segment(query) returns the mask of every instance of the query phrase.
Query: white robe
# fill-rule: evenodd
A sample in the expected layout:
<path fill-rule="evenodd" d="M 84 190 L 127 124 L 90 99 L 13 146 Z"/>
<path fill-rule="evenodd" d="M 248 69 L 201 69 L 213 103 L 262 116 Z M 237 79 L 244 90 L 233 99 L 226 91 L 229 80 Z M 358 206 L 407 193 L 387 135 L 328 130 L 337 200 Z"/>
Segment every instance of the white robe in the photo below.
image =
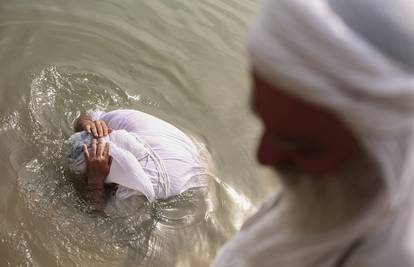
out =
<path fill-rule="evenodd" d="M 119 185 L 115 196 L 120 199 L 125 199 L 134 195 L 145 195 L 151 201 L 161 198 L 167 198 L 181 193 L 191 188 L 208 186 L 206 165 L 202 162 L 199 150 L 188 136 L 172 125 L 151 115 L 135 110 L 117 110 L 109 112 L 95 111 L 90 114 L 93 120 L 104 120 L 108 127 L 115 131 L 109 135 L 110 149 L 110 154 L 113 158 L 110 174 L 106 179 L 106 183 L 115 183 Z"/>
<path fill-rule="evenodd" d="M 366 229 L 359 227 L 358 223 L 329 231 L 313 235 L 301 236 L 291 232 L 287 232 L 285 227 L 280 225 L 280 212 L 279 205 L 283 198 L 279 192 L 268 198 L 257 212 L 244 223 L 239 233 L 221 248 L 214 262 L 211 267 L 371 267 L 388 267 L 392 266 L 399 267 L 409 267 L 414 266 L 412 252 L 401 248 L 401 242 L 412 247 L 412 232 L 406 232 L 404 237 L 396 240 L 393 236 L 396 226 L 394 221 L 384 226 L 387 219 L 377 221 L 378 228 Z M 409 211 L 407 212 L 409 224 L 413 225 L 414 221 Z M 355 232 L 355 227 L 361 230 Z"/>

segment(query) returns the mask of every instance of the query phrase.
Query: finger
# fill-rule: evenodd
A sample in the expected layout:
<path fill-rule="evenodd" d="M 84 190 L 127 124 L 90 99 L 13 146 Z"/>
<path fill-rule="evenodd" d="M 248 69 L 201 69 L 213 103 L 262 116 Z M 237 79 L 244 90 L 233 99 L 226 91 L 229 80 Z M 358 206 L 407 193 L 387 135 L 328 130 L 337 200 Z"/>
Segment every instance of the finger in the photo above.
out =
<path fill-rule="evenodd" d="M 111 167 L 112 161 L 113 157 L 112 159 L 112 156 L 109 156 L 108 161 L 108 166 Z"/>
<path fill-rule="evenodd" d="M 105 143 L 104 152 L 103 151 L 103 156 L 106 157 L 109 155 L 109 143 L 107 143 L 109 142 Z"/>
<path fill-rule="evenodd" d="M 105 145 L 105 143 L 103 139 L 101 137 L 98 141 L 97 152 L 97 156 L 99 157 L 103 156 Z"/>
<path fill-rule="evenodd" d="M 94 136 L 94 137 L 98 137 L 98 135 L 96 127 L 94 123 L 91 123 L 90 126 L 91 126 L 91 130 Z"/>
<path fill-rule="evenodd" d="M 98 136 L 101 137 L 103 136 L 103 128 L 102 130 L 101 120 L 100 122 L 99 120 L 95 122 L 96 127 L 98 132 Z"/>
<path fill-rule="evenodd" d="M 101 123 L 103 131 L 103 136 L 107 136 L 108 134 L 108 128 L 105 122 L 106 121 L 101 121 Z"/>
<path fill-rule="evenodd" d="M 92 157 L 95 157 L 97 152 L 97 143 L 96 139 L 93 139 L 92 142 Z"/>
<path fill-rule="evenodd" d="M 88 123 L 85 127 L 85 131 L 89 133 L 91 133 L 91 125 L 89 124 Z"/>
<path fill-rule="evenodd" d="M 113 131 L 113 129 L 112 128 L 108 128 L 108 132 L 110 135 Z"/>
<path fill-rule="evenodd" d="M 83 153 L 86 160 L 89 159 L 89 152 L 87 147 L 84 143 L 83 148 Z"/>

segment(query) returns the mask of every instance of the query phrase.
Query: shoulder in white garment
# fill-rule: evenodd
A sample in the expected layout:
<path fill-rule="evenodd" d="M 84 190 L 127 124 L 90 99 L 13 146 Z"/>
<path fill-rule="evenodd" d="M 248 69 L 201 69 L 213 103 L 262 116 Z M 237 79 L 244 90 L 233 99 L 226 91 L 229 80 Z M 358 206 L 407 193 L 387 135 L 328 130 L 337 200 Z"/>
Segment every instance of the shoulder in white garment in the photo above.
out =
<path fill-rule="evenodd" d="M 280 196 L 279 192 L 266 200 L 259 209 L 242 227 L 241 231 L 220 250 L 212 266 L 217 267 L 272 267 L 276 266 L 303 267 L 343 267 L 344 262 L 349 263 L 351 258 L 355 252 L 356 245 L 360 245 L 359 240 L 350 234 L 347 242 L 338 244 L 332 240 L 332 233 L 320 236 L 302 236 L 287 230 L 281 222 L 281 211 L 280 204 L 283 200 Z M 345 265 L 348 266 L 356 266 L 361 267 L 366 265 Z"/>
<path fill-rule="evenodd" d="M 141 146 L 145 147 L 145 155 L 143 154 L 138 157 L 138 153 L 133 153 L 144 173 L 149 179 L 154 190 L 154 199 L 167 198 L 179 194 L 191 188 L 202 187 L 207 186 L 207 168 L 205 163 L 201 159 L 200 152 L 190 137 L 174 126 L 167 122 L 146 113 L 134 110 L 117 110 L 109 112 L 95 111 L 90 114 L 94 120 L 104 120 L 108 126 L 114 130 L 124 130 L 131 134 L 139 141 L 139 145 L 127 146 L 136 148 Z M 142 194 L 141 190 L 131 190 L 131 188 L 121 184 L 118 188 L 116 195 L 119 198 L 124 199 L 133 195 Z M 113 135 L 112 141 L 125 147 L 125 141 L 117 140 L 117 135 Z"/>

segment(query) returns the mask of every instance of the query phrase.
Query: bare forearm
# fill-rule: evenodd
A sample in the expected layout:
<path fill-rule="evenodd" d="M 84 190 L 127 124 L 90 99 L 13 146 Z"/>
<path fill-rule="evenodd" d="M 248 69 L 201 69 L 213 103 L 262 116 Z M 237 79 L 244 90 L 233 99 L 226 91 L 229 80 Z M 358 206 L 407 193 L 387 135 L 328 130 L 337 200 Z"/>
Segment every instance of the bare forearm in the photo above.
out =
<path fill-rule="evenodd" d="M 109 175 L 112 159 L 109 155 L 109 143 L 105 143 L 103 139 L 99 139 L 98 145 L 96 139 L 92 139 L 91 150 L 89 151 L 86 145 L 83 145 L 83 151 L 86 163 L 86 179 L 85 181 L 87 185 L 86 198 L 89 203 L 93 205 L 96 210 L 103 210 L 105 203 L 105 187 L 104 185 L 106 177 Z"/>
<path fill-rule="evenodd" d="M 104 184 L 102 183 L 94 183 L 88 182 L 84 195 L 85 200 L 96 210 L 101 211 L 104 209 L 105 203 L 105 191 Z"/>
<path fill-rule="evenodd" d="M 92 117 L 88 115 L 84 114 L 85 115 L 80 115 L 79 118 L 76 119 L 74 123 L 74 131 L 76 132 L 80 132 L 84 130 L 84 124 L 88 122 L 92 122 Z"/>

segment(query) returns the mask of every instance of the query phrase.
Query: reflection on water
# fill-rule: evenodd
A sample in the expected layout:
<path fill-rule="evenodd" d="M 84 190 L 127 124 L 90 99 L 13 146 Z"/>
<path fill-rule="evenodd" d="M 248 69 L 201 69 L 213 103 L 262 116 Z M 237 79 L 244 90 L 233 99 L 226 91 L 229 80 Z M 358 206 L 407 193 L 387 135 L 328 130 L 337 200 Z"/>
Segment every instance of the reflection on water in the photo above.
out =
<path fill-rule="evenodd" d="M 253 17 L 256 7 L 255 1 L 178 1 L 66 1 L 60 4 L 53 2 L 0 1 L 0 165 L 3 184 L 0 190 L 0 266 L 208 266 L 220 246 L 233 235 L 243 221 L 270 189 L 271 182 L 267 179 L 255 180 L 259 173 L 253 159 L 254 146 L 259 127 L 247 109 L 248 88 L 243 46 L 247 23 Z M 199 140 L 201 148 L 206 147 L 212 157 L 211 183 L 207 190 L 191 190 L 179 196 L 150 204 L 138 196 L 123 202 L 109 200 L 105 216 L 89 214 L 65 166 L 66 141 L 71 132 L 72 121 L 82 112 L 96 108 L 111 110 L 119 108 L 138 109 L 158 116 L 178 126 Z"/>

